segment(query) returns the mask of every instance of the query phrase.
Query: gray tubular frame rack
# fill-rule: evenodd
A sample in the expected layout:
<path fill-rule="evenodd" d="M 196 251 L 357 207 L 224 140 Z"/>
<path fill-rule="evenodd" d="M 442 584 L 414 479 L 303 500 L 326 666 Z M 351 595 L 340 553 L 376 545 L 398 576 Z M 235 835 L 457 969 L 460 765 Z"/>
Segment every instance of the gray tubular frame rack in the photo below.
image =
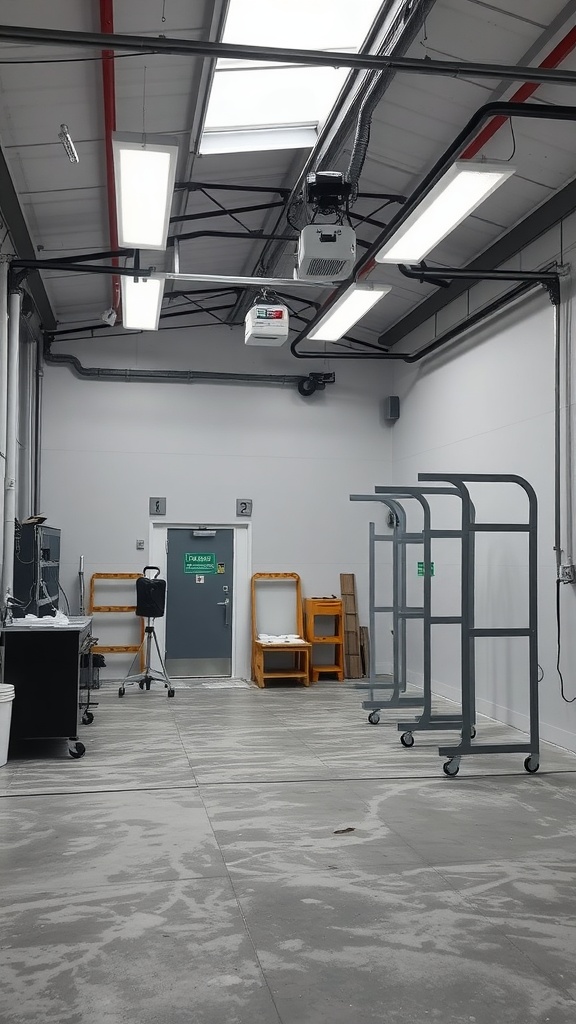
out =
<path fill-rule="evenodd" d="M 351 501 L 380 501 L 398 515 L 399 499 L 414 498 L 420 503 L 424 514 L 424 527 L 421 534 L 406 531 L 406 515 L 400 515 L 394 532 L 398 531 L 397 539 L 376 536 L 374 525 L 370 524 L 370 645 L 375 653 L 376 612 L 393 612 L 395 629 L 409 618 L 422 618 L 424 627 L 423 696 L 415 700 L 425 707 L 422 716 L 414 721 L 398 723 L 398 730 L 407 730 L 402 739 L 404 746 L 412 746 L 412 731 L 461 728 L 461 740 L 458 745 L 439 747 L 439 755 L 448 758 L 442 769 L 447 776 L 458 775 L 461 757 L 472 754 L 527 753 L 524 763 L 527 772 L 534 773 L 539 769 L 538 618 L 537 562 L 538 540 L 536 492 L 525 479 L 513 474 L 454 474 L 420 473 L 419 481 L 449 483 L 451 487 L 376 487 L 374 495 L 350 495 Z M 528 742 L 472 743 L 475 736 L 475 699 L 476 639 L 487 637 L 526 637 L 529 641 L 529 702 L 530 736 Z M 519 628 L 505 627 L 492 628 L 475 627 L 475 536 L 480 533 L 526 533 L 528 537 L 528 626 Z M 461 680 L 462 710 L 460 715 L 431 715 L 431 625 L 459 624 L 461 632 Z M 461 545 L 461 614 L 457 616 L 431 616 L 431 575 L 425 570 L 431 561 L 431 541 L 436 538 L 460 539 Z M 528 499 L 529 511 L 527 521 L 522 523 L 478 523 L 467 483 L 509 483 L 521 487 Z M 375 540 L 389 539 L 394 543 L 393 574 L 393 607 L 378 607 L 375 603 Z M 389 701 L 363 701 L 363 708 L 378 709 L 413 705 L 415 699 L 401 696 L 400 691 L 406 680 L 406 661 L 401 662 L 402 640 L 394 644 L 394 679 L 387 685 L 373 676 L 361 687 L 370 689 L 372 698 L 376 689 L 392 689 L 392 696 Z M 425 566 L 423 608 L 408 608 L 401 602 L 406 593 L 406 546 L 410 542 L 423 544 Z M 431 528 L 430 507 L 425 495 L 456 494 L 461 500 L 461 528 L 457 530 L 439 530 Z"/>
<path fill-rule="evenodd" d="M 419 544 L 423 546 L 424 567 L 431 564 L 431 537 L 461 537 L 460 532 L 432 530 L 430 504 L 426 497 L 440 494 L 461 496 L 455 487 L 427 487 L 381 486 L 371 495 L 351 495 L 349 500 L 380 502 L 397 516 L 392 535 L 376 535 L 374 523 L 370 523 L 369 574 L 369 627 L 371 650 L 375 653 L 370 662 L 375 665 L 376 637 L 376 614 L 386 612 L 393 614 L 393 670 L 391 683 L 371 675 L 367 683 L 355 684 L 357 689 L 370 689 L 370 699 L 362 702 L 362 709 L 370 710 L 369 721 L 375 724 L 379 721 L 378 712 L 384 708 L 423 707 L 423 713 L 412 721 L 398 723 L 398 729 L 402 732 L 401 743 L 407 747 L 414 745 L 413 732 L 437 730 L 445 731 L 463 728 L 463 713 L 432 713 L 431 661 L 431 625 L 437 623 L 461 623 L 461 616 L 447 618 L 431 617 L 431 575 L 426 570 L 423 579 L 423 607 L 406 607 L 406 550 L 408 545 Z M 418 696 L 403 696 L 406 686 L 406 623 L 407 619 L 421 619 L 423 623 L 423 694 Z M 387 541 L 393 544 L 393 606 L 376 606 L 375 585 L 376 581 L 375 550 L 377 541 Z M 400 500 L 413 499 L 421 505 L 423 516 L 423 528 L 421 532 L 407 532 L 406 512 Z M 392 692 L 388 699 L 375 699 L 376 690 Z M 471 736 L 475 731 L 472 723 Z"/>
<path fill-rule="evenodd" d="M 524 478 L 513 474 L 451 474 L 421 473 L 417 478 L 422 481 L 447 482 L 457 489 L 462 499 L 462 513 L 461 536 L 462 540 L 461 585 L 462 612 L 461 635 L 462 736 L 460 745 L 439 747 L 439 755 L 450 758 L 442 767 L 447 776 L 458 774 L 461 756 L 474 754 L 525 753 L 524 767 L 528 773 L 535 773 L 539 767 L 538 619 L 538 564 L 538 515 L 537 498 L 533 488 Z M 526 637 L 529 641 L 529 703 L 530 737 L 528 742 L 472 743 L 472 733 L 475 711 L 475 639 L 488 637 Z M 475 626 L 475 536 L 480 533 L 526 533 L 528 537 L 528 623 L 526 627 L 518 628 L 505 627 L 479 628 Z M 509 483 L 519 487 L 526 493 L 529 508 L 527 523 L 477 523 L 468 487 L 468 483 Z"/>

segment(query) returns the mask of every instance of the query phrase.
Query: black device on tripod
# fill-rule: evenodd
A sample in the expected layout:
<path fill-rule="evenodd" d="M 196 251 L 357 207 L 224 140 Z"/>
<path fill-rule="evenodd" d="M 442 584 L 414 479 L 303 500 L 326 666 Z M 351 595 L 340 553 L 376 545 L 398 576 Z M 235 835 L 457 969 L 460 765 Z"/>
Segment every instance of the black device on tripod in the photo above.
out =
<path fill-rule="evenodd" d="M 141 689 L 149 690 L 153 681 L 162 681 L 167 689 L 169 698 L 174 697 L 175 691 L 167 674 L 163 658 L 161 654 L 153 622 L 155 618 L 164 617 L 165 607 L 166 581 L 159 578 L 160 568 L 155 566 L 144 566 L 143 574 L 136 582 L 136 615 L 147 619 L 143 640 L 135 656 L 127 676 L 123 681 L 117 694 L 121 699 L 125 694 L 125 686 L 137 683 Z M 145 666 L 142 672 L 131 674 L 131 670 L 141 653 L 145 645 Z M 161 667 L 161 671 L 151 668 L 152 642 L 154 642 Z M 155 576 L 147 576 L 146 572 L 155 572 Z"/>

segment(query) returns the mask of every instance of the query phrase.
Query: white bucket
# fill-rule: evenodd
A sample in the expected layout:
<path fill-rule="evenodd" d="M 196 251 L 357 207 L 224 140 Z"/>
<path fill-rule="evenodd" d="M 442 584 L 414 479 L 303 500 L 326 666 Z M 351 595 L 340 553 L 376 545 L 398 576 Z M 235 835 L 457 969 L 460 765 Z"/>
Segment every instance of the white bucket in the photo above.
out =
<path fill-rule="evenodd" d="M 11 719 L 12 704 L 14 697 L 14 686 L 10 684 L 0 684 L 0 766 L 4 766 L 7 762 Z"/>

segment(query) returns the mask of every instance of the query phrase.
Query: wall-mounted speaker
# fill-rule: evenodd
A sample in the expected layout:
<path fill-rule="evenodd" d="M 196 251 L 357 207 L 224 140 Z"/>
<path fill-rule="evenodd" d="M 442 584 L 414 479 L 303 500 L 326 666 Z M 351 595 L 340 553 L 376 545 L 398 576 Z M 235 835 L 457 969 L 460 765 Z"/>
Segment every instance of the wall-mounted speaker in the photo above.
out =
<path fill-rule="evenodd" d="M 392 395 L 385 398 L 384 411 L 384 416 L 387 422 L 395 422 L 399 419 L 400 413 L 400 400 L 399 396 Z"/>

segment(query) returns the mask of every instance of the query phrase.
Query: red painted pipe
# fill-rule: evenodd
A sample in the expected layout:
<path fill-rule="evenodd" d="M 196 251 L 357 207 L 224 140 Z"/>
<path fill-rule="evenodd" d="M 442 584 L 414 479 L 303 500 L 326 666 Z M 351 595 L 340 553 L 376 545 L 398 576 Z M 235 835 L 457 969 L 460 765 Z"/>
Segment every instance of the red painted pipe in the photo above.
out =
<path fill-rule="evenodd" d="M 108 210 L 109 236 L 110 249 L 115 250 L 119 249 L 116 209 L 116 196 L 112 140 L 112 134 L 116 129 L 115 75 L 114 50 L 102 50 L 102 70 L 105 142 L 107 194 Z M 114 33 L 113 0 L 100 0 L 100 32 Z M 113 294 L 112 299 L 112 307 L 118 315 L 121 301 L 120 277 L 112 277 Z M 116 256 L 112 261 L 113 266 L 120 265 Z"/>
<path fill-rule="evenodd" d="M 505 117 L 496 117 L 483 128 L 469 146 L 464 150 L 459 159 L 473 159 L 486 144 L 509 119 Z M 539 65 L 540 68 L 556 68 L 576 47 L 576 27 L 573 27 L 559 42 Z M 526 82 L 509 98 L 509 102 L 524 102 L 532 96 L 539 87 L 540 83 L 532 83 Z"/>

